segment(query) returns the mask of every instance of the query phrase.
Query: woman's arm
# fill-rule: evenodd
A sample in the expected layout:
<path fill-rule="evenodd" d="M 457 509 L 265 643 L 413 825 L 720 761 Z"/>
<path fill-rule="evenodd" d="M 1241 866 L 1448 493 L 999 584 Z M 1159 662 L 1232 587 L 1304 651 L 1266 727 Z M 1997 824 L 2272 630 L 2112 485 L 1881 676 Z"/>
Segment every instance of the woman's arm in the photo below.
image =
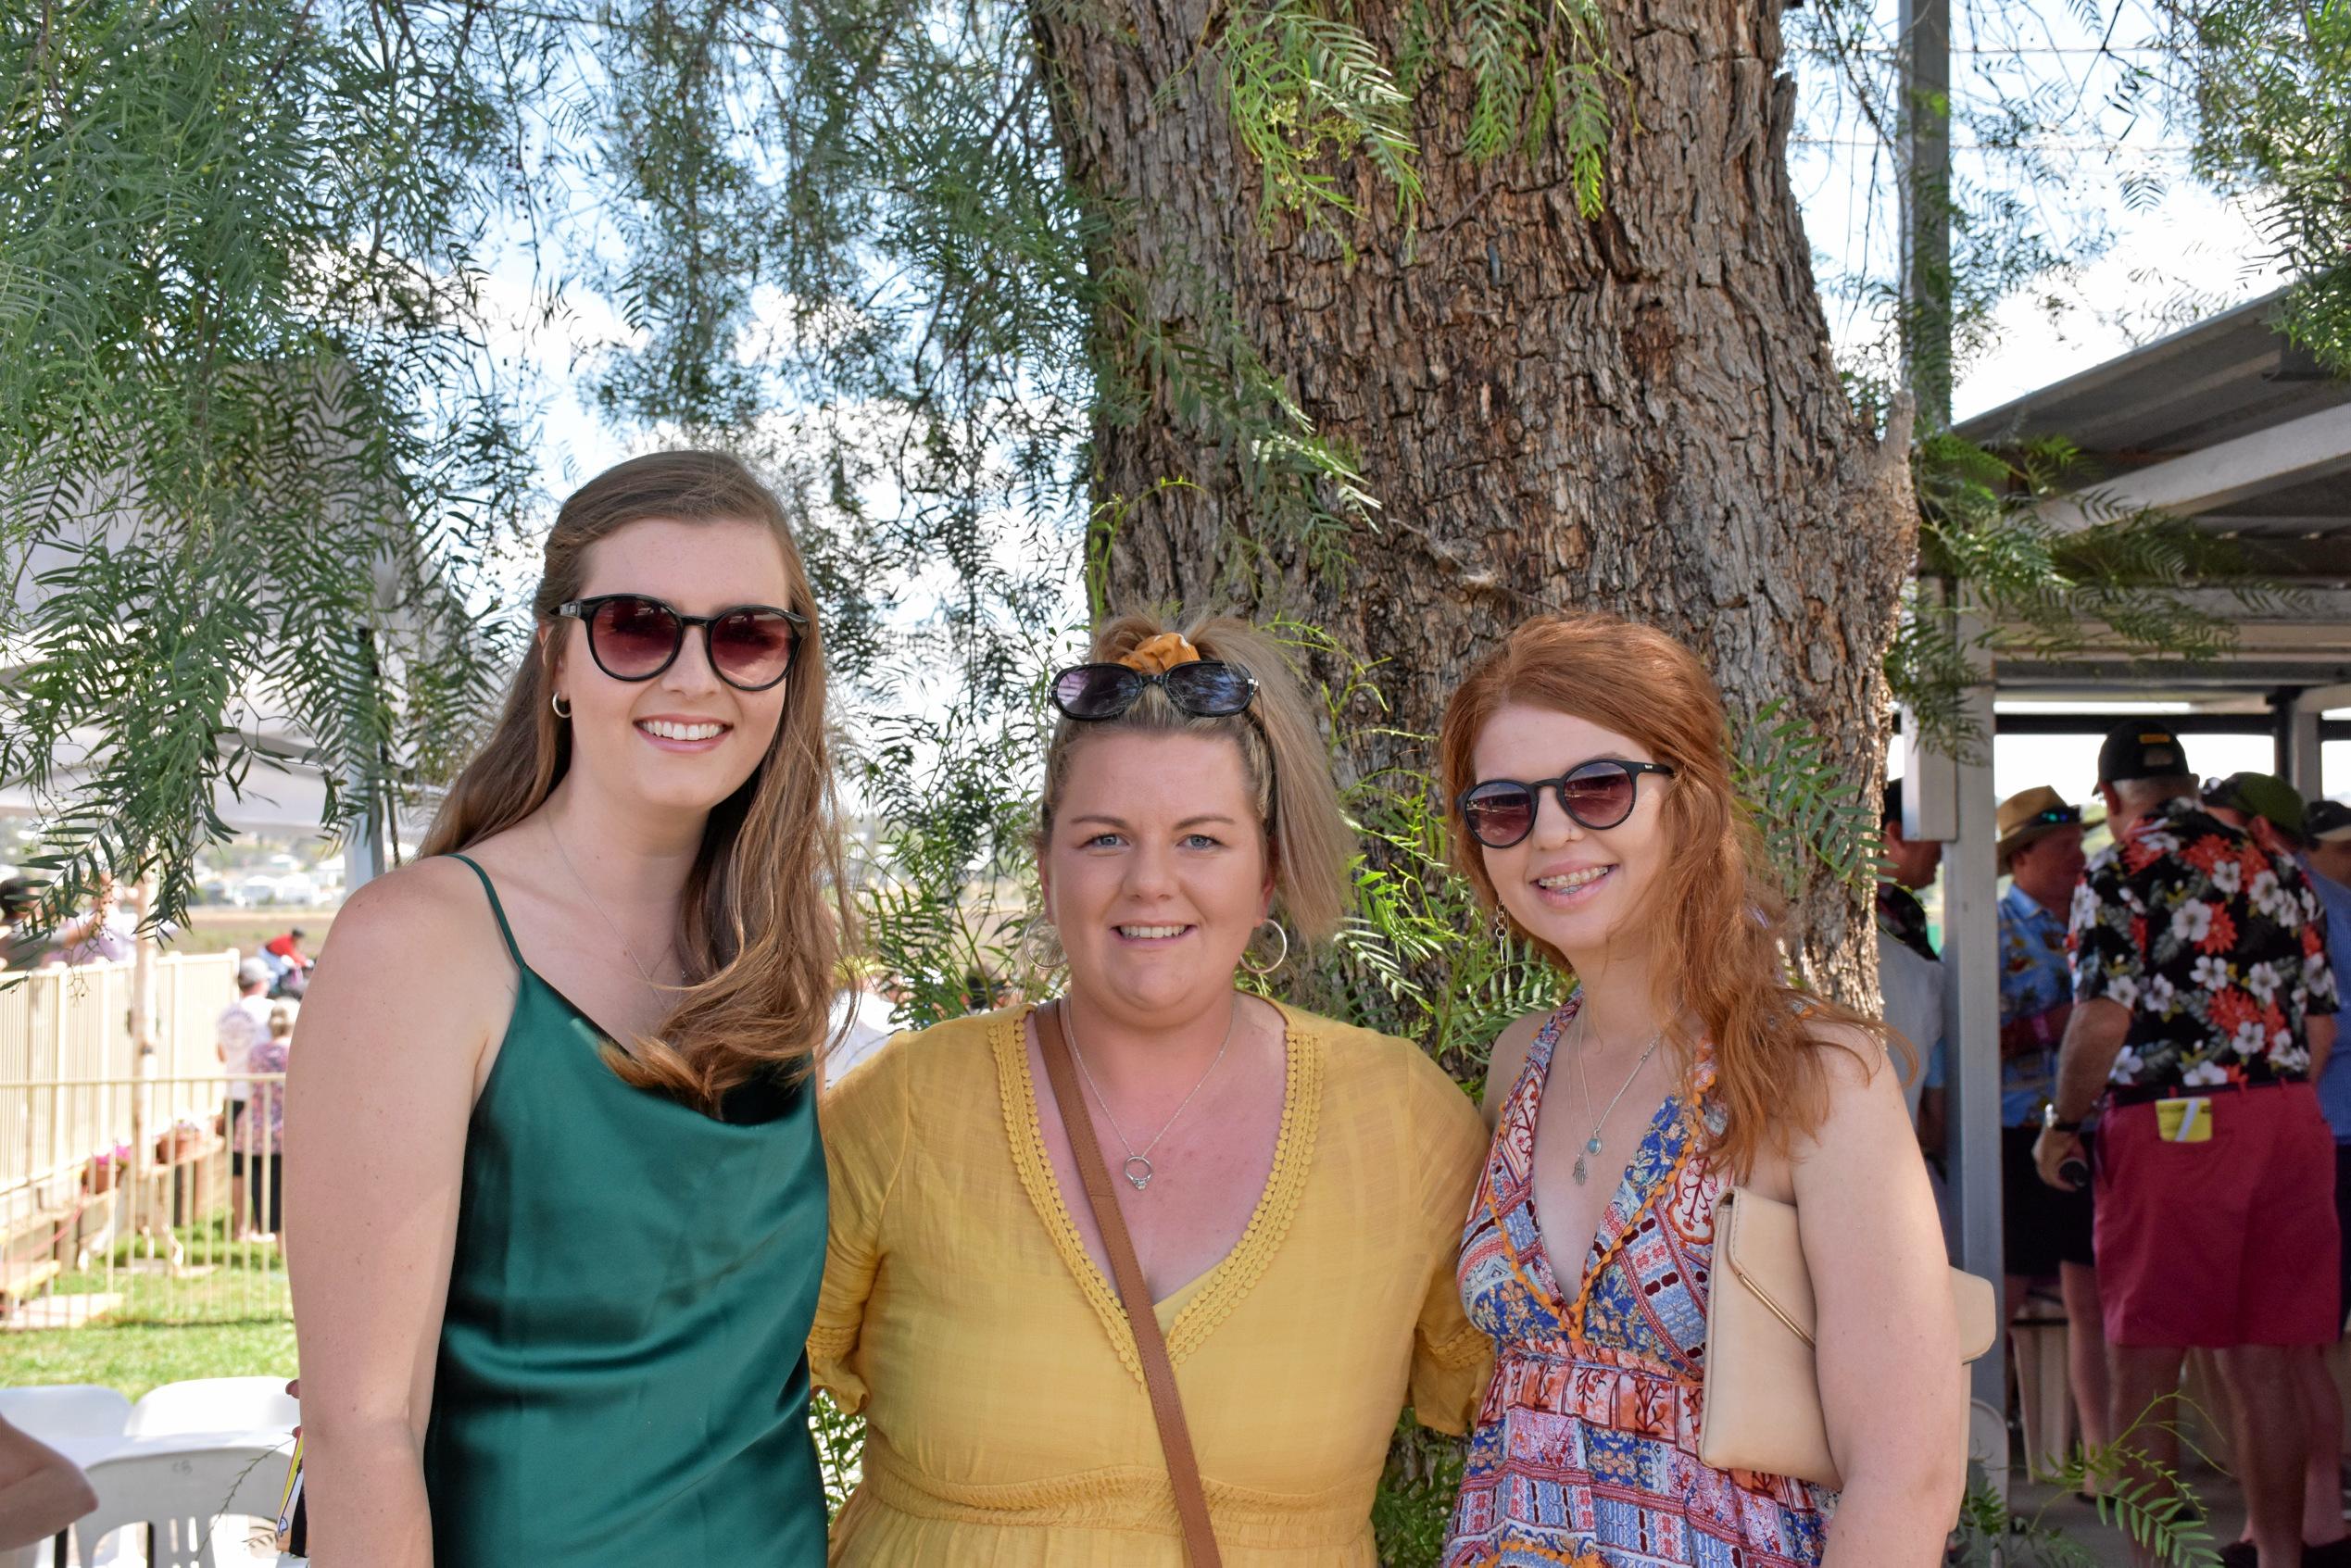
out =
<path fill-rule="evenodd" d="M 1965 1484 L 1966 1388 L 1948 1268 L 1930 1188 L 1892 1065 L 1874 1038 L 1858 1031 L 1836 1030 L 1822 1059 L 1830 1081 L 1829 1113 L 1817 1138 L 1799 1152 L 1792 1174 L 1804 1247 L 1817 1301 L 1817 1371 L 1829 1439 L 1845 1482 L 1822 1568 L 1929 1568 L 1942 1562 L 1944 1541 L 1955 1520 Z"/>
<path fill-rule="evenodd" d="M 0 1551 L 8 1551 L 46 1540 L 96 1508 L 97 1499 L 82 1472 L 69 1459 L 0 1418 Z"/>
<path fill-rule="evenodd" d="M 288 1250 L 299 1342 L 311 1557 L 331 1568 L 430 1568 L 432 1534 L 421 1458 L 457 1221 L 466 1131 L 487 1044 L 510 1012 L 513 980 L 472 876 L 462 868 L 430 860 L 364 886 L 340 910 L 303 1010 L 303 1054 L 290 1068 L 286 1124 Z"/>

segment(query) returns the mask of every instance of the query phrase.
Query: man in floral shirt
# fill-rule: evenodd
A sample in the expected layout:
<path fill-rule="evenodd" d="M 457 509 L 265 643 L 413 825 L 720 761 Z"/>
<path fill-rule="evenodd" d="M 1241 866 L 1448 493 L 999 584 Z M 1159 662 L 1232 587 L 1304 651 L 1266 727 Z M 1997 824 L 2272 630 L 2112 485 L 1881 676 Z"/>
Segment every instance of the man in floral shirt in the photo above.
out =
<path fill-rule="evenodd" d="M 2211 1347 L 2235 1395 L 2237 1457 L 2260 1563 L 2301 1562 L 2306 1419 L 2296 1392 L 2292 1348 L 2332 1342 L 2339 1240 L 2332 1211 L 2332 1143 L 2310 1083 L 2333 1043 L 2335 997 L 2316 898 L 2294 866 L 2203 810 L 2180 740 L 2157 720 L 2130 719 L 2109 733 L 2099 755 L 2099 784 L 2116 841 L 2092 859 L 2072 910 L 2074 1006 L 2062 1040 L 2055 1092 L 2035 1157 L 2044 1181 L 2070 1189 L 2064 1163 L 2079 1155 L 2079 1125 L 2104 1092 L 2096 1172 L 2095 1260 L 2114 1372 L 2113 1429 L 2129 1430 L 2159 1400 L 2174 1393 L 2186 1348 Z M 2150 1424 L 2134 1442 L 2158 1463 L 2177 1464 L 2176 1431 Z"/>

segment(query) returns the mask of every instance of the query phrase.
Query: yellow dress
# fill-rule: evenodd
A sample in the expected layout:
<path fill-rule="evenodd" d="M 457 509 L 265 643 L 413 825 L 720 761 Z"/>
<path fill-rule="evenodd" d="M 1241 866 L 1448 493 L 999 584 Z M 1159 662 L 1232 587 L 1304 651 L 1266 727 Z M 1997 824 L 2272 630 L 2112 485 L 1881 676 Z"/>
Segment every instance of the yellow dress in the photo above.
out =
<path fill-rule="evenodd" d="M 813 1381 L 869 1421 L 861 1483 L 834 1526 L 830 1562 L 958 1568 L 1183 1568 L 1185 1553 L 1139 1363 L 1113 1286 L 1087 1253 L 1045 1152 L 1019 1010 L 975 1016 L 895 1039 L 829 1094 L 821 1108 L 832 1187 L 827 1265 L 810 1348 Z M 1240 1241 L 1218 1265 L 1158 1306 L 1226 1563 L 1233 1568 L 1376 1564 L 1368 1511 L 1400 1408 L 1446 1433 L 1465 1431 L 1489 1369 L 1490 1342 L 1464 1318 L 1454 1265 L 1487 1136 L 1470 1099 L 1412 1044 L 1287 1009 L 1286 1096 L 1271 1176 Z"/>

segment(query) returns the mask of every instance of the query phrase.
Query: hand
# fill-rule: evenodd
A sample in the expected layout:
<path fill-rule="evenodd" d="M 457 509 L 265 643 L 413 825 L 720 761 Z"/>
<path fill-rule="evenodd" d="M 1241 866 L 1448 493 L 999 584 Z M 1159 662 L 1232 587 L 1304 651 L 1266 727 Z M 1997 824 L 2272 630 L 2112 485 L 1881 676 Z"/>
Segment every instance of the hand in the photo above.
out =
<path fill-rule="evenodd" d="M 2059 1169 L 2068 1159 L 2080 1157 L 2081 1144 L 2079 1135 L 2044 1127 L 2037 1138 L 2033 1149 L 2034 1160 L 2038 1173 L 2045 1185 L 2061 1191 L 2071 1192 L 2079 1190 L 2076 1185 L 2065 1179 Z"/>

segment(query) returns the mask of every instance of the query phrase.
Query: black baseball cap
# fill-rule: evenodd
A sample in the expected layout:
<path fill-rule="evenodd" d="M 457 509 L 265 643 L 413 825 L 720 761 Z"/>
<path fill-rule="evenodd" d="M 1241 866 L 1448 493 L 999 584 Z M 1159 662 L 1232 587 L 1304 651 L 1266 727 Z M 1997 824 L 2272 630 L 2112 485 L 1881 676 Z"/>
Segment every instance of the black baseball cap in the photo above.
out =
<path fill-rule="evenodd" d="M 2336 843 L 2351 838 L 2351 806 L 2329 798 L 2309 803 L 2305 822 L 2305 836 L 2314 843 Z"/>
<path fill-rule="evenodd" d="M 2190 774 L 2183 746 L 2169 726 L 2154 718 L 2131 718 L 2117 723 L 2107 734 L 2099 751 L 2097 782 L 2102 784 L 2144 778 L 2161 778 Z"/>

